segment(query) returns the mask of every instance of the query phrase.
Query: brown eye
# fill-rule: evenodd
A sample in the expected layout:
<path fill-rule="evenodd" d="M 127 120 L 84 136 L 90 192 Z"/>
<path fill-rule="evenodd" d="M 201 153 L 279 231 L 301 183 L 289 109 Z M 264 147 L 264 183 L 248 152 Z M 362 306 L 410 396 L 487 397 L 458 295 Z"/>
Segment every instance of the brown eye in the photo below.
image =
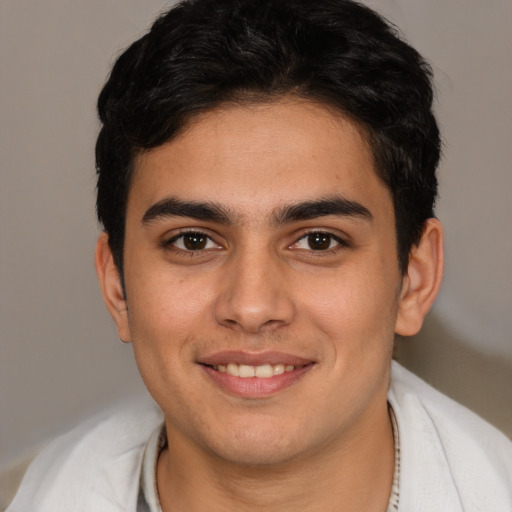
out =
<path fill-rule="evenodd" d="M 203 250 L 206 246 L 208 241 L 208 237 L 203 234 L 199 233 L 191 233 L 183 235 L 183 244 L 186 249 L 194 251 L 195 250 Z"/>
<path fill-rule="evenodd" d="M 200 232 L 191 231 L 189 232 L 181 233 L 164 244 L 167 246 L 172 246 L 180 250 L 189 252 L 213 249 L 219 249 L 219 247 L 207 234 Z"/>
<path fill-rule="evenodd" d="M 318 232 L 308 234 L 307 238 L 307 242 L 310 249 L 315 250 L 326 250 L 330 248 L 332 240 L 332 236 L 326 233 Z"/>
<path fill-rule="evenodd" d="M 348 245 L 343 239 L 331 233 L 322 231 L 315 231 L 306 234 L 291 246 L 291 248 L 296 249 L 319 252 L 324 251 L 333 250 L 338 248 L 345 247 Z"/>

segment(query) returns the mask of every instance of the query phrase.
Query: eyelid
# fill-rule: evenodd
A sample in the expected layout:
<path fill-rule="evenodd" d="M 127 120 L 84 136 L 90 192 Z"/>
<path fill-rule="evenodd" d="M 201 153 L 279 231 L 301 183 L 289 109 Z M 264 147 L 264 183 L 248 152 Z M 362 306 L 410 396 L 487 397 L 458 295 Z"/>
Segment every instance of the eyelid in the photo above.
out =
<path fill-rule="evenodd" d="M 213 249 L 211 248 L 207 249 L 203 249 L 195 251 L 177 247 L 174 243 L 181 238 L 185 237 L 186 235 L 195 234 L 201 235 L 205 237 L 210 241 L 214 243 L 217 249 L 222 247 L 223 245 L 216 240 L 217 237 L 214 237 L 209 231 L 202 228 L 187 227 L 176 230 L 178 231 L 170 236 L 168 235 L 164 236 L 160 244 L 164 249 L 168 249 L 173 248 L 177 251 L 188 253 L 201 252 Z"/>
<path fill-rule="evenodd" d="M 315 251 L 311 249 L 308 251 L 321 253 L 322 252 L 327 252 L 336 250 L 339 246 L 344 247 L 350 247 L 351 245 L 350 239 L 348 236 L 340 234 L 339 232 L 334 232 L 329 229 L 316 228 L 312 228 L 300 234 L 302 235 L 296 237 L 294 242 L 289 246 L 290 248 L 297 244 L 298 242 L 311 235 L 320 234 L 327 235 L 339 244 L 335 247 L 321 251 L 322 250 Z"/>
<path fill-rule="evenodd" d="M 304 233 L 301 238 L 303 238 L 307 236 L 317 234 L 321 234 L 326 235 L 331 237 L 337 241 L 342 244 L 348 244 L 347 237 L 337 232 L 333 232 L 332 230 L 324 229 L 312 229 Z"/>

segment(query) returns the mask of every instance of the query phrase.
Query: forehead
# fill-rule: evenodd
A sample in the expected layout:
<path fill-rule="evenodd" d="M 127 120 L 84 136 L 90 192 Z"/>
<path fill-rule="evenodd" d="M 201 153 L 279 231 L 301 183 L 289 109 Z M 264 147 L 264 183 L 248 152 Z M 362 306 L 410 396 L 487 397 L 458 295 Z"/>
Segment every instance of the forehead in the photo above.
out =
<path fill-rule="evenodd" d="M 354 122 L 334 110 L 312 102 L 288 98 L 266 104 L 228 105 L 199 115 L 192 119 L 180 135 L 166 144 L 137 156 L 129 195 L 128 210 L 147 208 L 168 196 L 189 200 L 221 202 L 242 214 L 266 214 L 284 204 L 312 200 L 337 194 L 359 202 L 390 201 L 390 194 L 375 173 L 373 159 L 364 131 Z"/>

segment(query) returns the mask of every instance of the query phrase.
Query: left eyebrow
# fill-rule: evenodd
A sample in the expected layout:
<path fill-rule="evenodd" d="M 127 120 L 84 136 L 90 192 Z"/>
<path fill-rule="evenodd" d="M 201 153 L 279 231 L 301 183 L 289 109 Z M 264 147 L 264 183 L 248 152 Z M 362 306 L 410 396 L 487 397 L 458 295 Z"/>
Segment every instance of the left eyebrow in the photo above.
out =
<path fill-rule="evenodd" d="M 277 209 L 273 214 L 273 219 L 276 225 L 279 225 L 294 221 L 309 220 L 331 215 L 337 216 L 361 218 L 365 220 L 372 221 L 374 217 L 366 207 L 359 203 L 340 196 L 336 196 L 319 200 L 302 202 Z"/>

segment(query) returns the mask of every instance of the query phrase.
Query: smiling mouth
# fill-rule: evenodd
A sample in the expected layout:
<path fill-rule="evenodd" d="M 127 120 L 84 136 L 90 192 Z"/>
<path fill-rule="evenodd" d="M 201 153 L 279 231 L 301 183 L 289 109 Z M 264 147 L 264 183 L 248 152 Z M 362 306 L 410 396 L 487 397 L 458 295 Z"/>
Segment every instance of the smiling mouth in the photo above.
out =
<path fill-rule="evenodd" d="M 246 398 L 263 398 L 271 396 L 302 380 L 316 364 L 316 361 L 287 353 L 270 351 L 255 353 L 243 351 L 224 351 L 202 357 L 197 362 L 215 386 L 231 395 Z"/>
<path fill-rule="evenodd" d="M 314 362 L 295 359 L 296 361 L 272 362 L 257 361 L 252 366 L 247 360 L 243 363 L 228 362 L 229 360 L 201 363 L 203 370 L 218 387 L 231 395 L 252 399 L 269 397 L 302 380 L 307 373 L 315 366 Z"/>
<path fill-rule="evenodd" d="M 256 366 L 233 363 L 225 364 L 213 365 L 212 368 L 221 373 L 225 373 L 233 377 L 248 378 L 269 378 L 283 374 L 287 372 L 291 372 L 300 366 L 291 365 L 282 363 L 274 364 L 264 364 Z"/>

